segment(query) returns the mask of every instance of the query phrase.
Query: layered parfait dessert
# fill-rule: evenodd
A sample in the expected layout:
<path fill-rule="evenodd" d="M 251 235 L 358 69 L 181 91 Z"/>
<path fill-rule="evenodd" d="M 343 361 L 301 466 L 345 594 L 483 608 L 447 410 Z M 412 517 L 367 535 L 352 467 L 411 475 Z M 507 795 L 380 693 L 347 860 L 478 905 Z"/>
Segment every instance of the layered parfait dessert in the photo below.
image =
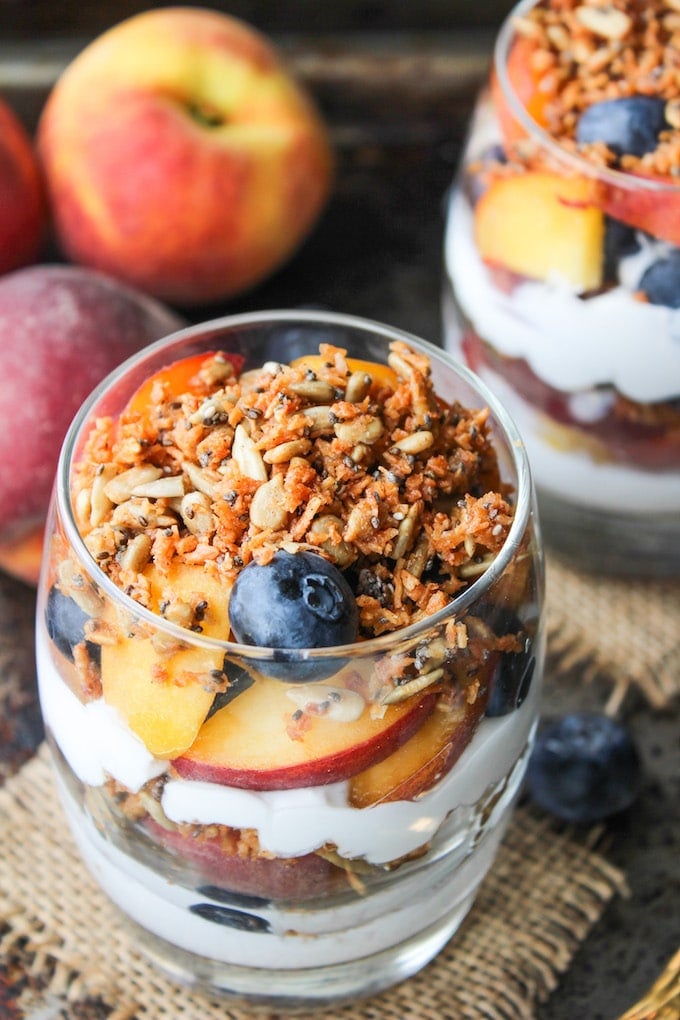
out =
<path fill-rule="evenodd" d="M 528 446 L 548 538 L 585 562 L 625 570 L 638 568 L 671 573 L 680 570 L 680 191 L 680 79 L 677 72 L 680 11 L 674 0 L 546 0 L 519 4 L 499 35 L 490 87 L 477 105 L 458 183 L 451 195 L 445 249 L 449 289 L 446 297 L 447 343 L 491 384 L 512 411 Z"/>
<path fill-rule="evenodd" d="M 528 479 L 504 477 L 514 441 L 495 440 L 488 406 L 472 408 L 435 391 L 428 351 L 395 339 L 384 363 L 352 357 L 331 342 L 286 363 L 271 359 L 249 369 L 241 352 L 218 348 L 164 361 L 130 370 L 122 408 L 120 382 L 103 391 L 76 426 L 62 464 L 63 506 L 57 509 L 41 587 L 38 646 L 41 704 L 65 804 L 83 856 L 109 896 L 143 929 L 146 948 L 174 972 L 204 985 L 274 1002 L 324 1001 L 384 986 L 421 966 L 440 948 L 465 914 L 496 850 L 523 774 L 537 713 L 541 666 L 541 578 Z"/>

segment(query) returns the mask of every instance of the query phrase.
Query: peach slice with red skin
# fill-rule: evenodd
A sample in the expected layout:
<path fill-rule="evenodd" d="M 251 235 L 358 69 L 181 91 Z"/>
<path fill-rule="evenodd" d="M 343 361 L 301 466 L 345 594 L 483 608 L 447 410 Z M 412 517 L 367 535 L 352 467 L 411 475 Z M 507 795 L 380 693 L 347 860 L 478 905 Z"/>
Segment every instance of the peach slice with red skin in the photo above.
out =
<path fill-rule="evenodd" d="M 106 703 L 117 709 L 132 731 L 138 736 L 153 755 L 160 758 L 171 758 L 191 747 L 212 704 L 215 692 L 210 683 L 211 673 L 223 669 L 223 650 L 188 645 L 168 653 L 149 637 L 134 635 L 129 637 L 123 636 L 115 643 L 102 645 L 101 666 L 103 696 Z M 228 613 L 229 585 L 205 566 L 191 566 L 179 563 L 173 565 L 167 575 L 163 575 L 151 564 L 145 572 L 151 587 L 151 606 L 156 612 L 167 591 L 191 604 L 208 603 L 201 622 L 202 634 L 226 640 L 229 634 Z"/>
<path fill-rule="evenodd" d="M 287 695 L 287 684 L 259 676 L 255 683 L 231 703 L 213 715 L 202 727 L 193 745 L 172 763 L 182 778 L 200 780 L 254 790 L 279 790 L 327 784 L 344 780 L 390 754 L 409 739 L 435 708 L 436 695 L 426 693 L 387 707 L 381 717 L 374 717 L 368 705 L 356 721 L 345 722 L 318 715 L 306 717 L 307 726 L 294 729 L 292 717 L 296 707 Z"/>
<path fill-rule="evenodd" d="M 477 244 L 482 257 L 492 265 L 500 265 L 522 275 L 542 280 L 554 274 L 566 279 L 582 293 L 600 287 L 602 279 L 604 224 L 603 212 L 594 204 L 594 189 L 591 181 L 584 178 L 567 178 L 547 172 L 529 172 L 515 176 L 498 177 L 483 194 L 475 208 L 475 231 Z"/>
<path fill-rule="evenodd" d="M 354 776 L 350 782 L 349 800 L 353 807 L 362 808 L 394 800 L 412 800 L 438 782 L 453 766 L 467 746 L 484 711 L 488 698 L 480 692 L 474 701 L 467 700 L 465 692 L 458 689 L 451 689 L 438 698 L 435 709 L 411 738 L 391 755 Z"/>
<path fill-rule="evenodd" d="M 182 861 L 191 861 L 205 883 L 213 884 L 226 893 L 225 902 L 229 902 L 229 893 L 261 899 L 286 900 L 308 900 L 324 894 L 343 891 L 348 888 L 347 872 L 315 852 L 291 858 L 238 855 L 217 835 L 208 834 L 200 827 L 186 825 L 181 827 L 165 828 L 149 816 L 144 824 L 151 837 L 171 853 L 178 854 Z"/>

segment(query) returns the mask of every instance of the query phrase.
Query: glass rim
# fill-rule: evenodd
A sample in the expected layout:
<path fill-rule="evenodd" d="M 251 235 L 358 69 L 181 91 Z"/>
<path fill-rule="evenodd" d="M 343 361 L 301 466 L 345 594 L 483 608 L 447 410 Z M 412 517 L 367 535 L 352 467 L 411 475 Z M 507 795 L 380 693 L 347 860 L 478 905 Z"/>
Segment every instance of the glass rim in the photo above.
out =
<path fill-rule="evenodd" d="M 408 332 L 365 317 L 323 310 L 272 309 L 223 316 L 186 326 L 148 345 L 128 358 L 102 380 L 86 399 L 72 421 L 61 448 L 55 482 L 56 505 L 67 539 L 90 578 L 105 594 L 135 617 L 159 631 L 193 646 L 222 651 L 226 658 L 248 660 L 255 666 L 257 661 L 303 661 L 331 658 L 357 659 L 410 647 L 424 633 L 461 614 L 480 598 L 504 572 L 518 548 L 528 526 L 533 507 L 533 483 L 525 444 L 510 414 L 481 379 L 439 347 Z M 90 553 L 77 526 L 70 490 L 70 477 L 73 458 L 95 406 L 112 385 L 146 360 L 152 360 L 160 352 L 218 331 L 223 332 L 251 325 L 301 322 L 345 327 L 383 337 L 386 341 L 401 340 L 442 361 L 482 398 L 506 438 L 516 476 L 514 480 L 514 515 L 506 541 L 494 560 L 474 581 L 441 610 L 405 627 L 365 640 L 349 644 L 316 648 L 272 648 L 241 644 L 189 631 L 159 616 L 136 601 L 115 584 Z"/>
<path fill-rule="evenodd" d="M 493 51 L 493 66 L 504 95 L 516 120 L 524 127 L 528 135 L 536 138 L 547 151 L 557 159 L 582 175 L 627 191 L 641 190 L 652 194 L 675 193 L 680 191 L 680 184 L 606 167 L 597 166 L 578 153 L 566 149 L 530 115 L 514 89 L 507 71 L 507 60 L 511 45 L 517 33 L 514 27 L 514 20 L 541 4 L 541 0 L 520 0 L 505 17 L 497 36 Z"/>

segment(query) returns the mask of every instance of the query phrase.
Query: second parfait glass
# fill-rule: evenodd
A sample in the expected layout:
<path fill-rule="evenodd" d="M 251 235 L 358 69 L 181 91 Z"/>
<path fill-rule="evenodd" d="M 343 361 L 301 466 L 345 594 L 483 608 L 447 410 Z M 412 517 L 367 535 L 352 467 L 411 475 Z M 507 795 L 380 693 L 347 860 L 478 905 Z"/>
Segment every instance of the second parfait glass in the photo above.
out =
<path fill-rule="evenodd" d="M 676 43 L 667 5 L 660 2 L 608 4 L 525 0 L 512 11 L 498 36 L 490 82 L 477 104 L 458 178 L 450 196 L 445 250 L 447 346 L 487 381 L 512 411 L 526 442 L 534 472 L 546 542 L 579 567 L 621 574 L 676 575 L 680 573 L 680 247 L 680 87 L 672 69 Z"/>

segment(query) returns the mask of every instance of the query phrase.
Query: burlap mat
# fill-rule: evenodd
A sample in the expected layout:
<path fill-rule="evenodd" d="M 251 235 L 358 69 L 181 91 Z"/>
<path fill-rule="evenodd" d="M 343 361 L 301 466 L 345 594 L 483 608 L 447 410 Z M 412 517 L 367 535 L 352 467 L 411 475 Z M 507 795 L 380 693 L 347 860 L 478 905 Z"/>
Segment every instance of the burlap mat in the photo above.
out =
<path fill-rule="evenodd" d="M 549 652 L 561 671 L 576 671 L 580 680 L 589 681 L 600 675 L 614 683 L 614 698 L 622 699 L 628 687 L 635 686 L 655 709 L 666 709 L 680 694 L 680 582 L 671 580 L 652 580 L 598 577 L 579 573 L 549 553 L 546 567 Z"/>
<path fill-rule="evenodd" d="M 346 1020 L 530 1020 L 536 1003 L 545 999 L 611 897 L 625 891 L 623 877 L 601 855 L 566 832 L 557 832 L 545 821 L 520 808 L 511 825 L 494 868 L 483 885 L 474 908 L 460 931 L 432 964 L 415 977 L 380 996 L 334 1011 L 331 1016 Z M 84 997 L 98 996 L 112 1009 L 111 1020 L 241 1020 L 253 1014 L 175 986 L 137 954 L 116 911 L 81 866 L 57 800 L 45 748 L 0 791 L 0 950 L 8 959 L 15 950 L 31 956 L 33 974 L 43 977 L 50 995 L 64 996 L 74 1017 Z"/>

